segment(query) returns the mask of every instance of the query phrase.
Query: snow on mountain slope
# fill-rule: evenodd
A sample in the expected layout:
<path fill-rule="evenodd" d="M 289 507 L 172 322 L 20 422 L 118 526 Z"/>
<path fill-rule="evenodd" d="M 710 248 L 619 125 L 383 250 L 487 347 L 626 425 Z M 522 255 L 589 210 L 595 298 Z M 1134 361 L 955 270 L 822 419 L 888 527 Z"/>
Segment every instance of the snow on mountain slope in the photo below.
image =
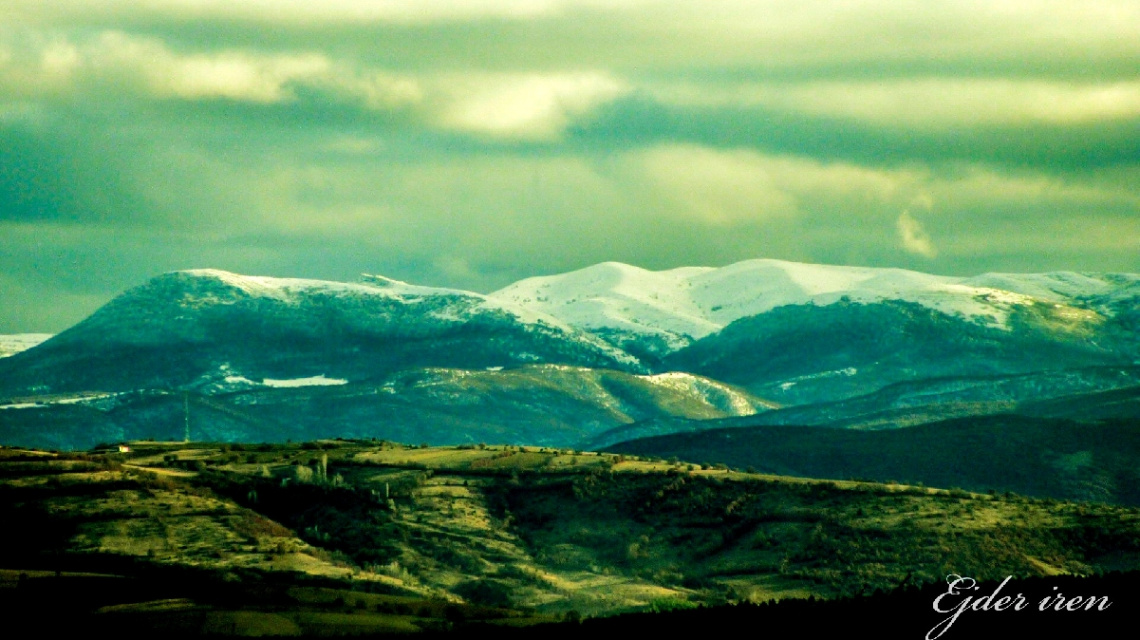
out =
<path fill-rule="evenodd" d="M 377 296 L 395 299 L 408 304 L 415 304 L 431 296 L 449 296 L 474 302 L 473 310 L 497 310 L 507 312 L 522 322 L 532 324 L 542 323 L 565 330 L 574 330 L 561 320 L 547 314 L 539 313 L 507 300 L 493 299 L 483 295 L 463 290 L 414 285 L 377 275 L 362 274 L 361 283 L 348 283 L 307 279 L 249 276 L 213 269 L 201 269 L 180 272 L 190 276 L 217 280 L 236 288 L 253 297 L 271 298 L 285 302 L 297 303 L 304 297 L 317 295 L 350 298 L 356 296 Z M 433 317 L 454 321 L 462 319 L 451 308 L 432 312 Z"/>
<path fill-rule="evenodd" d="M 252 301 L 260 300 L 276 304 L 278 309 L 317 310 L 338 309 L 345 328 L 368 328 L 413 320 L 420 325 L 451 326 L 504 314 L 513 322 L 537 330 L 563 335 L 566 339 L 587 344 L 622 362 L 636 364 L 634 358 L 552 316 L 503 299 L 495 299 L 476 293 L 455 289 L 420 286 L 365 273 L 360 284 L 305 279 L 247 276 L 214 269 L 201 269 L 175 272 L 160 276 L 106 306 L 112 324 L 122 324 L 120 315 L 113 312 L 115 306 L 133 306 L 132 313 L 147 312 L 163 307 L 148 300 L 140 306 L 139 299 L 155 299 L 168 311 L 172 309 L 190 312 L 209 306 L 247 305 Z M 157 327 L 165 334 L 185 316 L 181 313 L 176 318 L 158 317 Z M 99 319 L 102 310 L 86 322 Z M 295 319 L 307 319 L 307 315 L 301 312 Z M 135 334 L 134 340 L 146 340 L 143 336 Z"/>
<path fill-rule="evenodd" d="M 29 333 L 23 334 L 0 335 L 0 358 L 7 357 L 31 348 L 51 338 L 52 334 Z"/>
<path fill-rule="evenodd" d="M 1107 293 L 1113 289 L 1114 285 L 1104 279 L 1089 275 L 1071 272 L 1054 272 L 1050 273 L 1026 274 L 988 273 L 966 279 L 965 283 L 970 285 L 1004 290 L 1030 296 L 1044 301 L 1057 302 L 1067 302 L 1076 297 Z"/>
<path fill-rule="evenodd" d="M 715 332 L 722 327 L 691 295 L 692 279 L 713 270 L 709 268 L 685 268 L 655 272 L 615 262 L 607 262 L 566 274 L 525 279 L 491 294 L 490 298 L 513 302 L 562 319 L 569 324 L 589 330 L 606 329 L 656 335 L 663 338 L 675 349 L 687 343 L 679 336 L 700 336 Z"/>
<path fill-rule="evenodd" d="M 598 337 L 552 317 L 507 301 L 459 290 L 416 286 L 375 276 L 364 283 L 345 283 L 239 275 L 214 269 L 166 273 L 124 293 L 41 347 L 0 362 L 0 392 L 12 395 L 90 389 L 117 390 L 190 386 L 222 389 L 247 383 L 227 379 L 226 363 L 249 380 L 311 380 L 318 376 L 339 380 L 359 380 L 406 367 L 425 366 L 483 367 L 548 362 L 644 371 L 638 359 Z"/>
<path fill-rule="evenodd" d="M 845 297 L 858 303 L 894 299 L 913 302 L 946 313 L 1004 327 L 1012 306 L 1046 302 L 1066 305 L 1083 296 L 1103 295 L 1132 283 L 1128 276 L 1091 276 L 1072 273 L 1036 274 L 988 274 L 971 278 L 940 276 L 898 269 L 817 265 L 758 258 L 719 268 L 691 267 L 655 272 L 610 261 L 566 274 L 525 279 L 489 295 L 493 298 L 513 302 L 559 318 L 576 327 L 594 331 L 607 331 L 663 339 L 669 352 L 717 331 L 738 319 L 763 313 L 779 306 L 801 304 L 830 305 Z"/>
<path fill-rule="evenodd" d="M 1097 308 L 1140 297 L 1140 274 L 1119 273 L 1095 274 L 1064 271 L 1034 274 L 989 273 L 966 279 L 964 283 L 972 286 L 989 287 L 1027 295 L 1043 301 L 1066 304 L 1082 299 L 1088 300 Z"/>

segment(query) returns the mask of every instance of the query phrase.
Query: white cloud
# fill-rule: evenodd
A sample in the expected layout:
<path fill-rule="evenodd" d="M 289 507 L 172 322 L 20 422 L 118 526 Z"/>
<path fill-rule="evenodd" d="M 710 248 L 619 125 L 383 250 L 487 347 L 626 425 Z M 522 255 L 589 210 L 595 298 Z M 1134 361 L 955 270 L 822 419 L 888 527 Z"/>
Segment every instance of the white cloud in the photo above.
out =
<path fill-rule="evenodd" d="M 628 89 L 621 81 L 602 73 L 585 72 L 557 74 L 515 74 L 456 76 L 442 78 L 435 84 L 437 93 L 434 122 L 446 128 L 494 137 L 539 140 L 557 139 L 574 119 L 586 115 L 599 106 L 623 94 Z"/>
<path fill-rule="evenodd" d="M 265 54 L 236 50 L 207 53 L 181 54 L 173 52 L 162 41 L 109 31 L 88 48 L 92 65 L 100 72 L 131 82 L 141 82 L 150 93 L 158 97 L 189 99 L 223 98 L 258 103 L 277 103 L 295 99 L 295 87 L 306 86 L 352 95 L 374 108 L 387 107 L 418 96 L 413 82 L 376 73 L 362 74 L 349 66 L 337 63 L 321 53 Z"/>
<path fill-rule="evenodd" d="M 8 47 L 0 47 L 0 84 L 15 95 L 32 96 L 88 91 L 96 94 L 106 90 L 123 97 L 132 93 L 162 99 L 202 100 L 222 99 L 265 104 L 288 102 L 296 99 L 296 88 L 305 87 L 355 100 L 368 109 L 386 110 L 417 103 L 423 95 L 416 79 L 339 61 L 319 52 L 269 53 L 240 49 L 185 53 L 174 51 L 163 40 L 117 31 L 106 31 L 85 39 L 68 39 L 58 35 L 24 34 L 17 55 Z"/>
<path fill-rule="evenodd" d="M 423 100 L 424 92 L 420 82 L 413 78 L 379 71 L 366 70 L 355 73 L 342 73 L 334 84 L 344 92 L 362 99 L 366 107 L 376 110 L 386 110 L 419 103 Z"/>
<path fill-rule="evenodd" d="M 491 61 L 497 69 L 565 69 L 567 64 L 610 69 L 619 76 L 680 70 L 691 78 L 702 69 L 735 69 L 763 77 L 775 69 L 781 77 L 836 78 L 851 70 L 874 68 L 877 77 L 900 77 L 958 71 L 975 77 L 999 69 L 1036 77 L 1133 79 L 1134 62 L 1140 54 L 1140 5 L 1133 0 L 1100 0 L 1076 3 L 1071 0 L 957 0 L 951 3 L 916 0 L 864 0 L 838 3 L 833 0 L 706 0 L 699 2 L 664 0 L 231 0 L 3 0 L 0 21 L 37 28 L 91 29 L 95 25 L 139 25 L 149 33 L 178 32 L 195 23 L 200 37 L 219 38 L 228 33 L 277 29 L 268 39 L 306 40 L 325 50 L 369 46 L 368 41 L 398 50 L 399 59 L 437 70 L 469 69 L 474 61 Z M 410 25 L 423 37 L 401 38 Z M 395 29 L 396 38 L 386 38 L 388 28 Z"/>
<path fill-rule="evenodd" d="M 82 64 L 82 58 L 78 48 L 69 42 L 62 40 L 56 40 L 44 47 L 40 54 L 40 68 L 49 81 L 56 78 L 67 78 Z"/>
<path fill-rule="evenodd" d="M 710 224 L 721 225 L 795 215 L 798 207 L 795 193 L 782 181 L 771 159 L 749 151 L 721 151 L 691 146 L 668 146 L 656 148 L 634 156 L 634 160 L 658 193 L 665 198 L 686 217 L 694 217 Z"/>
<path fill-rule="evenodd" d="M 331 64 L 328 59 L 320 55 L 259 57 L 237 52 L 227 52 L 203 55 L 175 56 L 156 43 L 134 42 L 118 36 L 105 40 L 105 51 L 111 58 L 110 63 L 143 79 L 149 89 L 157 96 L 190 99 L 224 98 L 259 103 L 275 103 L 294 98 L 290 84 L 310 83 L 328 75 Z"/>
<path fill-rule="evenodd" d="M 976 125 L 1067 124 L 1140 117 L 1140 81 L 1089 83 L 1004 79 L 910 78 L 897 80 L 805 82 L 795 83 L 745 83 L 727 86 L 678 85 L 663 87 L 656 92 L 663 100 L 685 104 L 726 105 L 758 105 L 781 110 L 888 125 L 927 127 L 952 127 Z"/>
<path fill-rule="evenodd" d="M 625 82 L 601 72 L 517 73 L 453 73 L 416 76 L 390 72 L 316 52 L 263 52 L 245 49 L 226 49 L 204 52 L 176 52 L 164 40 L 118 31 L 108 31 L 80 40 L 34 34 L 17 43 L 23 46 L 16 55 L 0 38 L 0 84 L 16 95 L 37 97 L 62 93 L 112 94 L 119 97 L 134 95 L 161 99 L 194 100 L 226 99 L 263 105 L 295 101 L 301 88 L 354 101 L 364 108 L 382 111 L 410 107 L 419 111 L 423 123 L 440 128 L 495 138 L 531 140 L 556 140 L 572 122 L 629 90 Z"/>
<path fill-rule="evenodd" d="M 904 210 L 897 219 L 897 228 L 902 247 L 907 252 L 929 258 L 937 257 L 938 252 L 931 238 L 919 221 L 912 216 L 908 211 Z"/>
<path fill-rule="evenodd" d="M 246 20 L 266 22 L 314 22 L 354 23 L 363 22 L 397 22 L 414 23 L 492 18 L 509 19 L 526 19 L 560 14 L 576 7 L 606 7 L 614 4 L 627 5 L 645 4 L 645 0 L 325 0 L 318 2 L 307 0 L 245 0 L 238 2 L 227 0 L 54 0 L 48 4 L 41 0 L 7 0 L 12 10 L 22 17 L 44 19 L 71 16 L 87 16 L 102 17 L 130 14 L 179 18 Z"/>
<path fill-rule="evenodd" d="M 834 207 L 838 215 L 853 215 L 894 199 L 899 192 L 922 179 L 920 173 L 904 170 L 877 170 L 844 163 L 825 163 L 802 157 L 768 155 L 745 149 L 722 150 L 690 145 L 667 145 L 629 154 L 627 162 L 637 181 L 648 181 L 658 194 L 684 215 L 715 224 L 735 224 L 795 216 L 812 207 Z"/>

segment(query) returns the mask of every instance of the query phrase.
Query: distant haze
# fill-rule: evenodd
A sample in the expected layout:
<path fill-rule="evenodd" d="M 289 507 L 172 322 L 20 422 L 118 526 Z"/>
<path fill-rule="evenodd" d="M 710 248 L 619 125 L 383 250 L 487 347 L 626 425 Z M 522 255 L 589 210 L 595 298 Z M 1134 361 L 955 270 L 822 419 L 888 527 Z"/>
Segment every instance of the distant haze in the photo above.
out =
<path fill-rule="evenodd" d="M 211 267 L 249 274 L 353 281 L 364 271 L 425 285 L 489 292 L 525 277 L 560 273 L 611 260 L 656 270 L 687 266 L 720 266 L 751 258 L 908 269 L 959 277 L 989 272 L 1140 271 L 1140 3 L 1129 0 L 904 2 L 595 0 L 375 1 L 4 0 L 0 18 L 0 334 L 61 331 L 123 290 L 169 270 Z"/>

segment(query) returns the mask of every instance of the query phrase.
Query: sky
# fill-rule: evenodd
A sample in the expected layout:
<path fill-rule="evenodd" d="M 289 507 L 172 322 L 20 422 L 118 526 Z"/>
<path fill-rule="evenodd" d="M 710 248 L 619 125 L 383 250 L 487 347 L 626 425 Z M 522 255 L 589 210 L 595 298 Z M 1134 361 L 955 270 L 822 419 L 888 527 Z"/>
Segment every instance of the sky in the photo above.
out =
<path fill-rule="evenodd" d="M 1140 271 L 1140 1 L 1052 0 L 321 0 L 0 0 L 0 333 L 63 331 L 124 290 L 170 270 L 212 267 L 248 274 L 352 281 L 367 272 L 425 285 L 489 292 L 524 277 L 564 272 L 612 259 L 651 269 L 721 265 L 752 258 L 910 269 L 953 276 L 995 271 Z"/>

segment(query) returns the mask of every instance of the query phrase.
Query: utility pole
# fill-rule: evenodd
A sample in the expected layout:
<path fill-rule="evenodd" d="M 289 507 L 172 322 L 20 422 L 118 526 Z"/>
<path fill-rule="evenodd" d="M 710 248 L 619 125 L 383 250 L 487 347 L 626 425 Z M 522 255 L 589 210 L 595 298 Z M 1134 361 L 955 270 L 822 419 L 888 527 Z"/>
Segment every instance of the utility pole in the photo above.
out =
<path fill-rule="evenodd" d="M 184 391 L 184 442 L 189 443 L 190 441 L 189 409 L 188 395 L 188 391 Z"/>

